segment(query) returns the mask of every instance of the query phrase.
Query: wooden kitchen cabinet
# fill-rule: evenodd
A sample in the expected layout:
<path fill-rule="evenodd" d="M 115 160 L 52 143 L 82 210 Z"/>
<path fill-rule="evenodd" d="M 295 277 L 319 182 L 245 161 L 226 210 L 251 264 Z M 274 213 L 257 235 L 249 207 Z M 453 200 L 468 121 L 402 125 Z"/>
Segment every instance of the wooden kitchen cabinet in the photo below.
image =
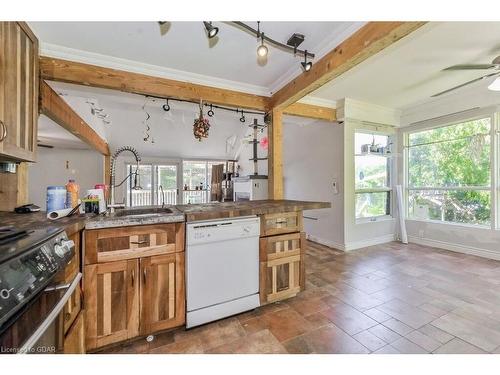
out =
<path fill-rule="evenodd" d="M 143 258 L 140 261 L 141 278 L 140 325 L 140 332 L 145 335 L 185 324 L 185 297 L 184 274 L 184 252 L 172 254 Z"/>
<path fill-rule="evenodd" d="M 85 266 L 84 275 L 84 287 L 86 318 L 86 346 L 88 350 L 128 339 L 137 336 L 139 332 L 139 260 L 133 259 Z"/>
<path fill-rule="evenodd" d="M 64 324 L 64 333 L 66 334 L 76 319 L 79 314 L 81 310 L 81 303 L 82 297 L 81 292 L 81 288 L 78 286 L 70 297 L 63 309 Z"/>
<path fill-rule="evenodd" d="M 184 223 L 173 223 L 171 224 L 161 224 L 99 229 L 85 231 L 85 264 L 90 264 L 115 261 L 119 260 L 140 258 L 150 256 L 179 252 L 184 250 Z"/>
<path fill-rule="evenodd" d="M 4 160 L 25 161 L 35 161 L 37 134 L 38 110 L 39 73 L 38 64 L 38 40 L 25 22 L 0 22 L 0 151 L 0 159 Z"/>
<path fill-rule="evenodd" d="M 265 215 L 261 216 L 260 260 L 260 300 L 262 305 L 273 302 L 286 299 L 294 296 L 305 288 L 305 260 L 306 242 L 305 233 L 303 232 L 302 211 Z"/>
<path fill-rule="evenodd" d="M 299 232 L 302 230 L 302 212 L 286 212 L 284 213 L 268 214 L 261 216 L 261 236 L 267 236 L 290 233 Z"/>
<path fill-rule="evenodd" d="M 84 233 L 85 251 L 84 290 L 86 317 L 86 348 L 90 351 L 109 344 L 130 339 L 140 335 L 148 335 L 163 330 L 183 325 L 185 322 L 184 223 L 161 224 L 87 230 Z"/>
<path fill-rule="evenodd" d="M 69 330 L 66 334 L 64 341 L 64 354 L 85 354 L 85 322 L 84 311 L 82 311 L 77 317 L 73 324 Z"/>

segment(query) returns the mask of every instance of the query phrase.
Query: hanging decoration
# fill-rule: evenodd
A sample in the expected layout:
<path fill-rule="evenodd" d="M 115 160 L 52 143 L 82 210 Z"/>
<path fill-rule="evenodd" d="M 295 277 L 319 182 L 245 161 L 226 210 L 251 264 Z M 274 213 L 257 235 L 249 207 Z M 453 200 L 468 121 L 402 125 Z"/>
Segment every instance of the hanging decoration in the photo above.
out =
<path fill-rule="evenodd" d="M 267 136 L 263 136 L 259 142 L 259 144 L 263 150 L 267 150 L 269 145 L 269 140 Z"/>
<path fill-rule="evenodd" d="M 143 105 L 142 108 L 143 111 L 146 115 L 146 117 L 142 122 L 145 127 L 143 141 L 147 143 L 147 142 L 154 143 L 154 138 L 151 137 L 150 132 L 151 128 L 149 124 L 150 115 L 145 108 L 147 100 L 146 100 Z"/>
<path fill-rule="evenodd" d="M 193 132 L 194 136 L 197 140 L 201 142 L 203 137 L 204 138 L 208 138 L 210 126 L 209 120 L 203 117 L 203 103 L 201 99 L 200 102 L 200 106 L 199 104 L 200 111 L 199 116 L 198 118 L 194 120 L 193 128 Z"/>

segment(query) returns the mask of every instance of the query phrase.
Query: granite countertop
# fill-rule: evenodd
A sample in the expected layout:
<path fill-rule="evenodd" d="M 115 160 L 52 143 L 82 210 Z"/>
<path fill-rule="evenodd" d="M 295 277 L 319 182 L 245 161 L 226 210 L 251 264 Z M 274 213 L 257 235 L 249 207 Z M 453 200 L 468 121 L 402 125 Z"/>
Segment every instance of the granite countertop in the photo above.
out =
<path fill-rule="evenodd" d="M 87 222 L 84 229 L 94 229 L 129 226 L 144 225 L 169 223 L 184 222 L 185 220 L 184 214 L 175 207 L 177 206 L 165 206 L 166 209 L 171 209 L 171 213 L 158 214 L 150 215 L 146 214 L 139 216 L 120 216 L 120 210 L 116 210 L 114 214 L 110 214 L 106 216 L 102 215 L 97 216 Z M 138 207 L 129 208 L 126 210 L 130 211 L 155 208 L 157 209 L 162 206 L 142 206 Z"/>
<path fill-rule="evenodd" d="M 332 206 L 330 202 L 318 202 L 290 200 L 260 200 L 256 201 L 247 201 L 199 204 L 177 205 L 176 208 L 185 214 L 186 220 L 188 222 L 203 220 L 218 219 L 242 216 L 269 214 L 275 213 L 301 211 L 304 210 L 328 208 Z"/>
<path fill-rule="evenodd" d="M 107 216 L 91 214 L 81 214 L 54 220 L 46 219 L 46 212 L 40 212 L 24 214 L 18 214 L 11 212 L 0 212 L 0 226 L 12 225 L 21 229 L 32 229 L 50 226 L 63 227 L 69 235 L 84 229 L 93 229 L 153 224 L 220 219 L 233 217 L 298 211 L 314 209 L 328 208 L 332 205 L 328 202 L 315 202 L 288 200 L 261 200 L 259 201 L 250 201 L 179 205 L 165 207 L 172 210 L 172 213 L 149 216 L 120 216 L 113 214 Z M 138 206 L 132 209 L 140 209 Z"/>

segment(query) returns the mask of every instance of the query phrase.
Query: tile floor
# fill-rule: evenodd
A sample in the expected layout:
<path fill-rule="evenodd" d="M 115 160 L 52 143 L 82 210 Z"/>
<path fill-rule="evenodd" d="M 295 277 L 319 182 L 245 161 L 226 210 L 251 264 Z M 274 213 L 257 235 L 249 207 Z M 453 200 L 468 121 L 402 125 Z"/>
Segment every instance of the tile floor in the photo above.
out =
<path fill-rule="evenodd" d="M 159 334 L 151 344 L 142 339 L 105 349 L 105 353 L 457 353 L 500 353 L 500 262 L 413 244 L 405 245 L 396 242 L 366 248 L 346 253 L 308 241 L 306 261 L 306 290 L 294 298 L 265 306 L 255 310 L 187 331 L 181 329 Z"/>

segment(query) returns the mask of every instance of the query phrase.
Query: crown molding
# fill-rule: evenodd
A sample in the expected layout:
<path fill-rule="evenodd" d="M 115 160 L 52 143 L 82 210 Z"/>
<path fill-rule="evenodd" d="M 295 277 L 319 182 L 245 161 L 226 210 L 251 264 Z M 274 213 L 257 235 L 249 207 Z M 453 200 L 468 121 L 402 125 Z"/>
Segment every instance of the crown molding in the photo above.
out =
<path fill-rule="evenodd" d="M 311 96 L 307 96 L 297 101 L 300 103 L 319 106 L 324 107 L 332 108 L 336 108 L 337 107 L 337 103 L 335 100 L 331 100 L 323 98 Z"/>
<path fill-rule="evenodd" d="M 324 38 L 322 42 L 315 47 L 315 61 L 317 61 L 333 49 L 364 25 L 367 22 L 350 22 L 341 32 L 337 31 Z M 269 90 L 271 95 L 276 92 L 292 80 L 297 76 L 302 73 L 302 69 L 300 68 L 300 64 L 295 64 L 291 67 L 287 71 L 271 84 Z"/>
<path fill-rule="evenodd" d="M 268 88 L 262 86 L 252 85 L 244 83 L 178 70 L 140 62 L 71 48 L 49 43 L 42 42 L 40 46 L 41 55 L 44 56 L 104 67 L 164 78 L 219 88 L 232 90 L 262 96 L 270 96 L 270 92 Z"/>

